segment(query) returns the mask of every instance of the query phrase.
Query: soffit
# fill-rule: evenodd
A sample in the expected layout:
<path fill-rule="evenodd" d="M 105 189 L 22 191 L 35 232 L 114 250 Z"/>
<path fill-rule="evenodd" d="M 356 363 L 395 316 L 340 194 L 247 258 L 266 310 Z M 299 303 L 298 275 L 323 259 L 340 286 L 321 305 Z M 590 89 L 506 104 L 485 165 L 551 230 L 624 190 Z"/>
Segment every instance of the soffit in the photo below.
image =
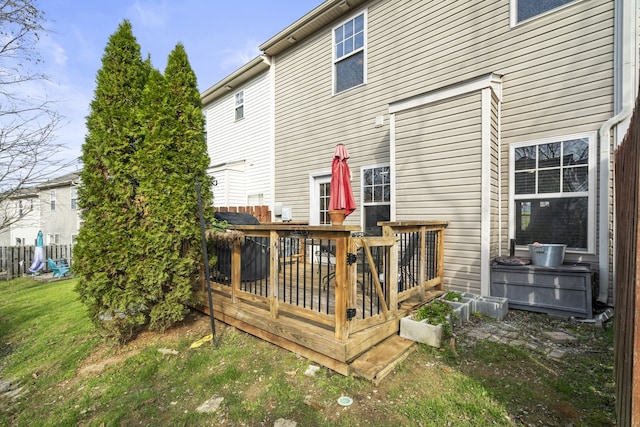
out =
<path fill-rule="evenodd" d="M 280 53 L 340 18 L 354 12 L 357 7 L 365 3 L 368 0 L 328 0 L 323 3 L 283 30 L 259 46 L 259 49 L 268 55 L 272 56 Z"/>

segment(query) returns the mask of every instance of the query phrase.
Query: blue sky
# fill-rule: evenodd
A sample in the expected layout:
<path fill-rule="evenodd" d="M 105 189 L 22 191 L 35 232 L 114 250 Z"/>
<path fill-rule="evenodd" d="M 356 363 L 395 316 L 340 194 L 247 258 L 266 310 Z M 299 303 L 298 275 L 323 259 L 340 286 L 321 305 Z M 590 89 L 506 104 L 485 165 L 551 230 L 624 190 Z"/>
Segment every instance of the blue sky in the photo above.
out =
<path fill-rule="evenodd" d="M 58 141 L 68 146 L 68 152 L 61 153 L 67 160 L 79 156 L 85 133 L 85 120 L 95 87 L 95 79 L 105 47 L 110 36 L 124 19 L 129 19 L 144 58 L 149 53 L 154 67 L 163 72 L 168 54 L 179 41 L 184 45 L 197 78 L 200 91 L 204 91 L 260 53 L 258 46 L 320 4 L 323 0 L 245 0 L 231 1 L 209 0 L 116 0 L 103 1 L 82 0 L 41 0 L 38 4 L 45 14 L 47 27 L 50 31 L 40 42 L 41 56 L 44 61 L 41 70 L 49 76 L 50 82 L 37 90 L 46 92 L 47 98 L 55 101 L 68 123 L 58 131 Z"/>

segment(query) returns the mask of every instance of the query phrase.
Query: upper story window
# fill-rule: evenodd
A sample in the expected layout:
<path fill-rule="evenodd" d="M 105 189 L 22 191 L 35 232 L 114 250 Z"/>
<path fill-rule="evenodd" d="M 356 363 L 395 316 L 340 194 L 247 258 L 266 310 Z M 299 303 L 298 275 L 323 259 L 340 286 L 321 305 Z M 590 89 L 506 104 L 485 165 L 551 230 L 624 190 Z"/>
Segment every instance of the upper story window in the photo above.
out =
<path fill-rule="evenodd" d="M 529 19 L 578 0 L 511 0 L 511 25 L 513 26 L 525 20 Z"/>
<path fill-rule="evenodd" d="M 55 211 L 56 205 L 56 190 L 51 190 L 50 193 L 50 205 L 51 211 Z"/>
<path fill-rule="evenodd" d="M 333 45 L 334 77 L 335 81 L 334 88 L 334 93 L 338 93 L 351 88 L 365 83 L 366 37 L 365 38 L 366 16 L 364 12 L 333 29 Z"/>
<path fill-rule="evenodd" d="M 235 120 L 239 120 L 243 118 L 244 118 L 244 91 L 242 90 L 235 94 Z"/>
<path fill-rule="evenodd" d="M 514 144 L 510 147 L 510 158 L 512 206 L 513 211 L 512 224 L 517 245 L 526 245 L 536 242 L 545 243 L 566 244 L 569 249 L 593 252 L 595 244 L 594 239 L 595 210 L 596 168 L 595 135 L 574 135 L 534 142 Z"/>
<path fill-rule="evenodd" d="M 76 208 L 77 210 L 77 188 L 75 187 L 71 187 L 70 192 L 70 201 L 71 209 L 75 210 Z"/>

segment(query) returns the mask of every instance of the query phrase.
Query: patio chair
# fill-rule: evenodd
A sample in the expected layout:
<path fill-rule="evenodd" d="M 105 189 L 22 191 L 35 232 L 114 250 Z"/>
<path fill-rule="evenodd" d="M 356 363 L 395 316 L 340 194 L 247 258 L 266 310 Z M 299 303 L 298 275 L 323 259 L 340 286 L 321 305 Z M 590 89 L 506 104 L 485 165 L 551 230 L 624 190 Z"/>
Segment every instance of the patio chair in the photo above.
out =
<path fill-rule="evenodd" d="M 326 272 L 321 278 L 320 281 L 322 285 L 323 290 L 327 288 L 331 280 L 335 278 L 335 271 L 336 259 L 335 255 L 334 250 L 330 245 L 321 245 L 320 249 L 316 250 L 314 256 L 314 262 L 319 266 L 323 265 L 327 267 Z M 320 275 L 320 267 L 318 270 L 318 275 Z"/>
<path fill-rule="evenodd" d="M 67 275 L 70 269 L 70 268 L 66 260 L 62 259 L 55 261 L 48 257 L 47 263 L 49 268 L 53 273 L 53 277 L 57 277 L 60 278 Z"/>

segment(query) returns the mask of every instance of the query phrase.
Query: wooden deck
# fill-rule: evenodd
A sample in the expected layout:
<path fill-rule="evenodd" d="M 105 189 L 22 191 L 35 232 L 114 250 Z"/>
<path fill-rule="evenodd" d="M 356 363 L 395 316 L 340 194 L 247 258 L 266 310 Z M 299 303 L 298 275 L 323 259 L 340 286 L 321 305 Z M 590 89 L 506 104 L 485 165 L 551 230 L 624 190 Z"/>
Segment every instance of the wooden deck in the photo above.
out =
<path fill-rule="evenodd" d="M 219 320 L 301 355 L 344 375 L 358 375 L 376 381 L 408 354 L 414 344 L 399 337 L 399 320 L 411 311 L 442 293 L 443 234 L 447 223 L 437 222 L 408 222 L 402 223 L 383 223 L 384 236 L 378 237 L 362 237 L 354 227 L 307 226 L 272 224 L 261 226 L 234 226 L 245 235 L 242 241 L 229 242 L 219 241 L 217 248 L 218 264 L 212 275 L 211 286 L 214 316 Z M 200 291 L 207 292 L 206 284 L 203 279 Z M 200 309 L 207 313 L 211 312 L 207 304 Z"/>

